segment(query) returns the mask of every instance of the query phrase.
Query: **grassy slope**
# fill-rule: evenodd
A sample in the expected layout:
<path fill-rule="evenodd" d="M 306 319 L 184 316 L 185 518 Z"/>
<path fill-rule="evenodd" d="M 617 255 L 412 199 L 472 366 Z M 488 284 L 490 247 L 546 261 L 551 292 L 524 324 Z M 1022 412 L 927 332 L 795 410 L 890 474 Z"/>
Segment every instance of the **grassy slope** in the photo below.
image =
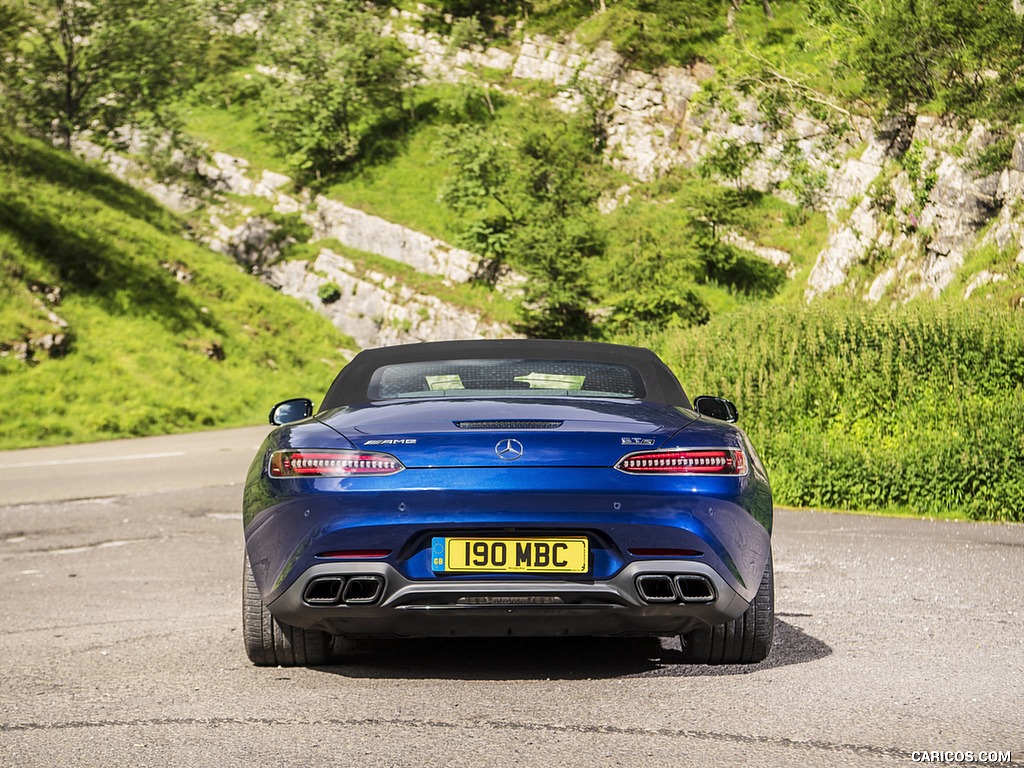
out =
<path fill-rule="evenodd" d="M 259 423 L 273 402 L 296 394 L 315 397 L 324 391 L 344 359 L 340 349 L 352 346 L 352 341 L 300 304 L 255 281 L 232 262 L 183 238 L 183 224 L 149 198 L 96 169 L 36 142 L 14 137 L 0 147 L 0 338 L 10 342 L 44 330 L 47 325 L 25 287 L 32 281 L 61 286 L 64 300 L 54 310 L 69 323 L 73 341 L 67 357 L 28 364 L 9 355 L 0 359 L 0 396 L 6 415 L 0 422 L 0 447 L 4 448 Z M 189 282 L 179 282 L 165 264 L 190 274 Z M 212 359 L 206 352 L 218 345 L 225 359 Z"/>

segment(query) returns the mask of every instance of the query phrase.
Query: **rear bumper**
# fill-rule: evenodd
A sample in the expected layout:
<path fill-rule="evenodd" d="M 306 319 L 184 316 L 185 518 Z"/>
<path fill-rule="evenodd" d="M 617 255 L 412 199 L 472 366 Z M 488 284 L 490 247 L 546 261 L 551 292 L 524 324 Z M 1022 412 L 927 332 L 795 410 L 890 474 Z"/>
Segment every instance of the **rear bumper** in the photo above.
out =
<path fill-rule="evenodd" d="M 466 636 L 579 636 L 668 635 L 683 633 L 701 624 L 716 625 L 739 617 L 749 604 L 719 573 L 706 564 L 673 560 L 649 560 L 630 564 L 605 581 L 535 580 L 531 581 L 495 580 L 410 581 L 388 563 L 320 563 L 307 569 L 267 607 L 278 620 L 289 625 L 347 636 L 371 635 L 409 637 Z M 310 581 L 327 577 L 349 578 L 353 576 L 376 576 L 383 580 L 383 588 L 372 605 L 311 605 L 303 599 Z M 680 575 L 704 578 L 712 593 L 698 602 L 684 602 L 679 593 L 656 602 L 645 600 L 638 589 L 638 576 L 668 576 L 670 581 Z"/>

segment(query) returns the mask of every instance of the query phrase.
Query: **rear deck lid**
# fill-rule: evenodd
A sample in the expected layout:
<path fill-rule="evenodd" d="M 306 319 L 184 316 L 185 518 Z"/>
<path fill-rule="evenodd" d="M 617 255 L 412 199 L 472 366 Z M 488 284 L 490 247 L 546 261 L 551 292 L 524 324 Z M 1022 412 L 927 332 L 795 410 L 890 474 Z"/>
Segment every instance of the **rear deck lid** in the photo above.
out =
<path fill-rule="evenodd" d="M 338 431 L 361 449 L 385 452 L 398 457 L 407 468 L 546 466 L 585 467 L 610 467 L 629 451 L 660 446 L 670 437 L 697 417 L 692 412 L 678 407 L 632 400 L 557 398 L 512 398 L 505 400 L 481 400 L 407 401 L 348 408 L 320 414 L 317 418 Z"/>

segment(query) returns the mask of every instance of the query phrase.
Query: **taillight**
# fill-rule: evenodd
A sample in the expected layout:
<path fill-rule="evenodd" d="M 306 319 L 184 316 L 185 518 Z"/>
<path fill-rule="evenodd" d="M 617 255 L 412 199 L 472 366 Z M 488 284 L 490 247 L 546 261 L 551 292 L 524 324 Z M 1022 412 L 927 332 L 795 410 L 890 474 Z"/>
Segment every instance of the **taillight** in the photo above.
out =
<path fill-rule="evenodd" d="M 391 554 L 392 550 L 336 550 L 317 554 L 316 558 L 329 559 L 349 560 L 378 559 L 385 558 Z"/>
<path fill-rule="evenodd" d="M 725 448 L 703 449 L 677 449 L 645 451 L 630 454 L 620 459 L 615 468 L 627 473 L 634 474 L 696 475 L 734 476 L 747 474 L 747 461 L 744 452 L 738 449 Z"/>
<path fill-rule="evenodd" d="M 275 478 L 372 476 L 388 475 L 396 473 L 406 468 L 399 460 L 390 454 L 374 452 L 341 450 L 278 450 L 271 455 L 269 466 L 269 475 Z"/>

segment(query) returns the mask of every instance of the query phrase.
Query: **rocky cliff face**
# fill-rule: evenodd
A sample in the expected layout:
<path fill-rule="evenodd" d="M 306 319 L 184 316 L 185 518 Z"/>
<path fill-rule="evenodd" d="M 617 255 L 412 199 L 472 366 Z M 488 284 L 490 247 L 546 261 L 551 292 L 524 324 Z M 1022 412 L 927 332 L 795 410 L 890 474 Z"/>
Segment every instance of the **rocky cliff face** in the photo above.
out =
<path fill-rule="evenodd" d="M 350 259 L 324 248 L 313 261 L 288 260 L 279 262 L 267 268 L 264 276 L 285 293 L 308 302 L 364 347 L 447 339 L 499 338 L 511 335 L 508 329 L 498 324 L 484 321 L 476 314 L 446 303 L 437 298 L 411 289 L 394 276 L 377 271 L 362 269 Z M 324 285 L 337 286 L 337 292 L 326 300 L 320 296 Z"/>
<path fill-rule="evenodd" d="M 376 270 L 363 269 L 353 261 L 324 247 L 313 260 L 277 260 L 275 251 L 287 242 L 275 236 L 276 224 L 264 217 L 242 215 L 242 222 L 231 228 L 220 220 L 228 213 L 215 209 L 212 219 L 215 229 L 207 241 L 212 248 L 232 255 L 285 293 L 308 302 L 363 347 L 457 338 L 501 338 L 515 335 L 510 328 L 483 320 L 477 313 L 409 288 L 399 277 Z M 311 231 L 310 242 L 333 239 L 345 246 L 403 264 L 419 272 L 439 277 L 450 284 L 469 281 L 477 270 L 478 257 L 422 233 L 378 218 L 321 195 L 311 197 L 306 191 L 294 197 L 281 191 L 292 184 L 288 177 L 263 170 L 258 182 L 248 176 L 246 160 L 215 152 L 212 165 L 200 170 L 225 191 L 239 196 L 256 196 L 268 200 L 276 213 L 298 214 Z M 324 286 L 336 288 L 339 298 L 325 302 L 321 297 Z"/>
<path fill-rule="evenodd" d="M 995 241 L 1002 248 L 1021 248 L 1015 203 L 1020 194 L 1020 172 L 1011 167 L 989 174 L 978 169 L 979 158 L 998 139 L 980 123 L 964 129 L 923 115 L 896 129 L 904 138 L 895 140 L 884 131 L 871 136 L 871 144 L 857 163 L 857 183 L 846 189 L 846 216 L 838 209 L 832 211 L 834 227 L 828 246 L 819 256 L 806 286 L 808 300 L 846 285 L 852 269 L 859 264 L 875 268 L 867 281 L 847 286 L 869 301 L 879 301 L 887 296 L 900 301 L 922 294 L 937 297 L 953 280 L 969 252 L 979 244 L 993 241 L 990 223 L 1003 222 Z M 837 195 L 836 204 L 842 204 L 843 197 Z"/>
<path fill-rule="evenodd" d="M 295 240 L 280 235 L 280 226 L 243 203 L 223 202 L 206 209 L 210 227 L 200 236 L 211 249 L 229 255 L 286 294 L 301 299 L 326 316 L 362 348 L 420 341 L 462 338 L 498 338 L 518 335 L 507 326 L 484 320 L 478 313 L 404 286 L 400 278 L 377 270 L 368 270 L 326 248 L 312 259 L 279 261 L 283 248 Z M 379 218 L 321 195 L 288 194 L 293 181 L 285 175 L 264 170 L 254 179 L 247 160 L 215 151 L 208 162 L 199 163 L 197 171 L 215 192 L 265 200 L 275 213 L 298 216 L 311 230 L 310 241 L 333 239 L 345 246 L 402 264 L 451 284 L 468 282 L 476 272 L 479 257 L 424 234 Z M 204 204 L 181 186 L 154 181 L 140 164 L 82 139 L 75 144 L 77 153 L 104 164 L 117 176 L 150 194 L 173 210 L 194 212 Z M 327 285 L 336 286 L 341 298 L 325 303 L 320 290 Z"/>
<path fill-rule="evenodd" d="M 413 52 L 427 77 L 456 82 L 482 66 L 506 71 L 516 78 L 546 81 L 563 89 L 556 100 L 565 110 L 577 109 L 596 94 L 608 106 L 604 111 L 608 161 L 639 180 L 647 180 L 677 165 L 695 165 L 726 141 L 757 147 L 738 184 L 792 198 L 780 185 L 790 176 L 786 148 L 797 147 L 800 159 L 825 178 L 815 204 L 829 215 L 833 232 L 806 279 L 805 295 L 809 301 L 833 291 L 851 291 L 869 301 L 908 299 L 920 294 L 936 296 L 948 287 L 973 248 L 985 242 L 1020 251 L 1023 226 L 1019 213 L 1024 152 L 1020 139 L 1009 167 L 992 173 L 978 171 L 978 159 L 998 139 L 984 125 L 952 126 L 932 117 L 905 117 L 879 126 L 840 111 L 845 131 L 804 114 L 794 116 L 787 125 L 771 129 L 752 98 L 738 97 L 736 106 L 728 110 L 696 97 L 715 73 L 710 67 L 664 68 L 651 74 L 630 70 L 607 43 L 589 49 L 573 41 L 558 41 L 538 35 L 506 49 L 469 49 L 452 52 L 445 39 L 415 29 L 416 15 L 394 12 L 408 23 L 395 32 Z M 982 284 L 1006 278 L 998 271 L 979 278 Z M 741 246 L 759 252 L 755 243 Z"/>
<path fill-rule="evenodd" d="M 832 232 L 808 274 L 798 274 L 786 253 L 728 234 L 736 245 L 786 268 L 791 278 L 804 280 L 807 301 L 835 292 L 847 292 L 869 301 L 905 300 L 921 294 L 936 296 L 950 285 L 966 258 L 977 245 L 991 245 L 1010 254 L 1010 258 L 966 277 L 965 298 L 986 284 L 1004 281 L 1014 262 L 1024 265 L 1024 139 L 1018 139 L 1007 168 L 979 172 L 979 159 L 998 138 L 981 125 L 955 127 L 929 117 L 907 117 L 879 126 L 844 113 L 842 129 L 806 115 L 794 115 L 785 126 L 769 125 L 752 98 L 737 96 L 729 108 L 701 95 L 716 73 L 705 64 L 646 73 L 630 69 L 607 43 L 591 49 L 571 40 L 561 41 L 542 36 L 529 37 L 509 48 L 450 50 L 449 41 L 417 29 L 417 15 L 395 11 L 395 34 L 413 51 L 426 79 L 456 82 L 485 67 L 506 72 L 514 78 L 548 82 L 560 88 L 554 102 L 565 111 L 601 104 L 608 162 L 638 180 L 649 180 L 676 166 L 694 166 L 726 143 L 754 146 L 753 158 L 735 183 L 795 199 L 785 184 L 795 157 L 821 178 L 813 203 L 828 214 Z M 361 269 L 355 262 L 327 249 L 310 260 L 275 263 L 288 239 L 275 221 L 235 202 L 209 208 L 210 228 L 204 236 L 211 248 L 233 256 L 289 293 L 308 301 L 364 346 L 441 338 L 508 336 L 511 329 L 483 321 L 477 314 L 412 290 L 395 277 Z M 291 179 L 265 170 L 255 178 L 244 159 L 216 153 L 196 170 L 218 191 L 267 201 L 276 214 L 298 217 L 312 232 L 311 241 L 331 239 L 457 284 L 469 280 L 478 268 L 478 257 L 431 237 L 306 191 L 290 194 Z M 192 211 L 201 203 L 181 188 L 153 181 L 136 163 L 82 141 L 78 151 L 104 162 L 117 174 L 173 208 Z M 336 284 L 343 298 L 327 305 L 319 298 L 321 285 Z M 630 194 L 628 183 L 605 202 L 607 211 Z"/>

